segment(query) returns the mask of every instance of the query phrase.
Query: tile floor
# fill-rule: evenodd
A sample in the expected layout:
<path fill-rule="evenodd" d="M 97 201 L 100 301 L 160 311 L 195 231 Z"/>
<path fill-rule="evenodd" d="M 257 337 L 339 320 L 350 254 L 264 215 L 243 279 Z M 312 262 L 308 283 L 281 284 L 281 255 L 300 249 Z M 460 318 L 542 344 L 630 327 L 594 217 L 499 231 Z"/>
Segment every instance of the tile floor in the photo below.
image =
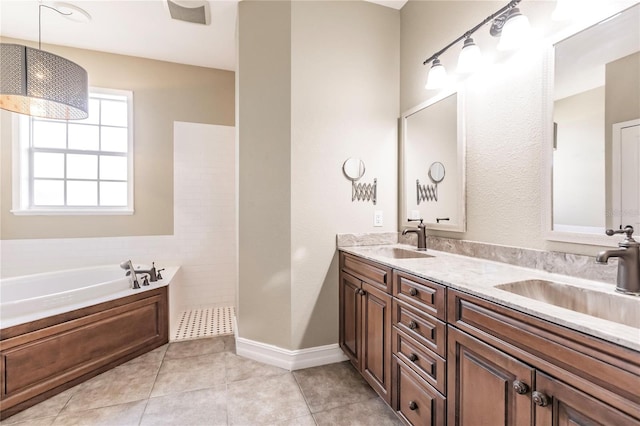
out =
<path fill-rule="evenodd" d="M 393 411 L 382 401 L 348 362 L 334 364 L 291 372 L 236 356 L 233 336 L 222 336 L 211 338 L 171 343 L 128 362 L 2 421 L 1 425 L 41 426 L 76 425 L 174 425 L 178 426 L 221 425 L 347 425 L 380 426 L 401 424 Z"/>

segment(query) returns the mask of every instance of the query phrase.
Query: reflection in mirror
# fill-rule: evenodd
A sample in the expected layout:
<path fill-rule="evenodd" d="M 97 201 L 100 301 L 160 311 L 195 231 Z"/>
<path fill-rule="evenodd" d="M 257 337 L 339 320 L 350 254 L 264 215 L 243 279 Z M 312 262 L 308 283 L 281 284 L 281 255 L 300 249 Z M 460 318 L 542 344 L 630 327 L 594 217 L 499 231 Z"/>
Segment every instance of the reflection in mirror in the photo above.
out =
<path fill-rule="evenodd" d="M 437 184 L 441 182 L 444 178 L 445 174 L 445 169 L 444 165 L 440 162 L 433 162 L 429 168 L 429 176 L 432 181 L 432 182 Z"/>
<path fill-rule="evenodd" d="M 404 113 L 402 117 L 402 145 L 401 168 L 403 172 L 401 195 L 400 228 L 410 226 L 406 219 L 424 219 L 425 226 L 430 229 L 464 232 L 466 227 L 464 189 L 464 138 L 462 113 L 463 109 L 461 92 L 445 94 L 430 100 Z M 445 223 L 441 218 L 450 219 Z"/>
<path fill-rule="evenodd" d="M 357 181 L 364 175 L 365 171 L 365 164 L 361 159 L 352 157 L 346 160 L 343 165 L 343 172 L 348 179 L 353 181 Z"/>
<path fill-rule="evenodd" d="M 568 236 L 558 237 L 559 233 L 604 235 L 605 228 L 619 228 L 629 224 L 640 230 L 640 135 L 640 4 L 555 44 L 554 51 L 553 135 L 552 219 L 550 239 L 571 240 Z"/>

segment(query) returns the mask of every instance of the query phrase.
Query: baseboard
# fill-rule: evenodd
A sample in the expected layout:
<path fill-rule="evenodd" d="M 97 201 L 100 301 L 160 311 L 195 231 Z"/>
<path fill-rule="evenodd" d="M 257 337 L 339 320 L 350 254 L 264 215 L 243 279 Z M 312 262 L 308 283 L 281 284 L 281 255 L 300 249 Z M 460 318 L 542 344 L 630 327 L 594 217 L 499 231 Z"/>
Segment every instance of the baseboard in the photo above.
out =
<path fill-rule="evenodd" d="M 275 346 L 239 337 L 236 334 L 236 354 L 257 361 L 282 368 L 290 371 L 334 363 L 344 361 L 348 359 L 337 344 L 328 345 L 298 350 L 288 350 Z"/>

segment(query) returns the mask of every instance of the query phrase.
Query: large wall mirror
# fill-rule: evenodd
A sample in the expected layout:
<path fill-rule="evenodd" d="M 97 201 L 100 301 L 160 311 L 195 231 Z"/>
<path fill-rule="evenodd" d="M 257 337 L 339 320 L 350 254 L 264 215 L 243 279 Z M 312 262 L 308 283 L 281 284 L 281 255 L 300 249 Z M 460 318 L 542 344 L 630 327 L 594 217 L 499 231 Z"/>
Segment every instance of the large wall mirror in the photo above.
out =
<path fill-rule="evenodd" d="M 551 176 L 545 186 L 551 187 L 547 217 L 548 239 L 600 245 L 616 245 L 618 240 L 604 235 L 605 229 L 630 225 L 640 230 L 640 6 L 636 5 L 554 44 L 553 55 L 552 121 L 548 144 Z"/>
<path fill-rule="evenodd" d="M 416 225 L 408 222 L 408 219 L 423 219 L 427 229 L 462 232 L 466 231 L 465 200 L 465 139 L 463 114 L 464 108 L 462 91 L 444 93 L 421 104 L 404 113 L 401 118 L 401 177 L 399 223 L 400 229 Z"/>

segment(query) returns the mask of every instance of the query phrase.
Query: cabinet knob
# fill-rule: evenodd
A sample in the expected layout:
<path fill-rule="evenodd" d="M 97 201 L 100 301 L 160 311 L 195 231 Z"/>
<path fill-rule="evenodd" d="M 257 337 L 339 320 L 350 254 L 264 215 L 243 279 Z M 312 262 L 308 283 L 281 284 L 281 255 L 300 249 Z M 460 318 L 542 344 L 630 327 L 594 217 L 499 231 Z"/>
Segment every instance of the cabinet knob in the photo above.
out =
<path fill-rule="evenodd" d="M 518 380 L 513 381 L 513 387 L 516 393 L 519 394 L 524 394 L 528 393 L 529 389 L 529 386 L 525 383 Z"/>
<path fill-rule="evenodd" d="M 408 325 L 409 328 L 413 330 L 417 328 L 418 326 L 418 324 L 414 321 L 410 321 Z"/>
<path fill-rule="evenodd" d="M 534 403 L 535 404 L 539 406 L 543 407 L 547 406 L 550 402 L 550 398 L 546 394 L 536 391 L 535 390 L 532 394 L 532 399 Z"/>
<path fill-rule="evenodd" d="M 366 295 L 366 291 L 365 291 L 361 289 L 360 291 L 360 295 L 364 295 L 362 296 Z"/>
<path fill-rule="evenodd" d="M 418 356 L 414 353 L 411 353 L 409 356 L 409 360 L 413 362 L 417 361 L 418 360 Z"/>
<path fill-rule="evenodd" d="M 412 296 L 416 296 L 418 293 L 417 289 L 413 288 L 410 288 L 409 293 Z"/>
<path fill-rule="evenodd" d="M 410 401 L 408 405 L 409 409 L 413 411 L 417 409 L 418 407 L 417 403 L 414 401 Z"/>

